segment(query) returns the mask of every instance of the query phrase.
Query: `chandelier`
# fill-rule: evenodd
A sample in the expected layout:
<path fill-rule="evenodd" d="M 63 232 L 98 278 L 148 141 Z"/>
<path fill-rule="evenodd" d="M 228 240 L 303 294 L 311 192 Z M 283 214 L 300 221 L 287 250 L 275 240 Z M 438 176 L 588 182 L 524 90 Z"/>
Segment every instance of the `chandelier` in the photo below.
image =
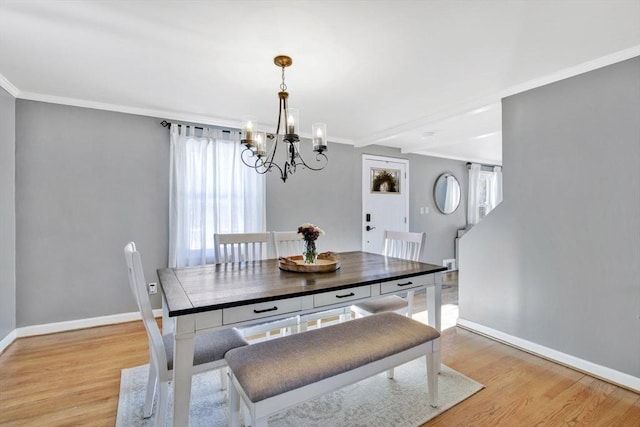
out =
<path fill-rule="evenodd" d="M 317 165 L 312 166 L 305 162 L 300 152 L 300 139 L 297 132 L 299 124 L 299 115 L 298 110 L 288 107 L 288 94 L 285 82 L 285 68 L 292 65 L 292 59 L 287 56 L 275 56 L 274 61 L 275 65 L 282 68 L 282 82 L 278 93 L 279 103 L 279 108 L 277 126 L 274 134 L 267 133 L 256 129 L 256 121 L 251 117 L 247 117 L 243 120 L 244 124 L 242 144 L 246 147 L 241 153 L 241 157 L 244 164 L 255 169 L 257 173 L 264 174 L 276 168 L 279 172 L 284 183 L 289 176 L 295 172 L 297 167 L 303 167 L 315 171 L 323 170 L 329 160 L 324 152 L 327 151 L 326 124 L 322 123 L 316 123 L 312 125 L 312 147 L 315 154 Z M 279 143 L 284 144 L 285 150 L 284 164 L 278 165 L 275 160 Z M 268 139 L 271 144 L 266 144 Z"/>

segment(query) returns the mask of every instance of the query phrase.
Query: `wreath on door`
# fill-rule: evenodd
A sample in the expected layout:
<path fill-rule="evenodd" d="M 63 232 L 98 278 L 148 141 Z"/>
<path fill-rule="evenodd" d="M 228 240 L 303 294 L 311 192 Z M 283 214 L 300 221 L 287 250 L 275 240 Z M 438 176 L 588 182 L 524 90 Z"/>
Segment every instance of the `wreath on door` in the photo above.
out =
<path fill-rule="evenodd" d="M 372 181 L 372 186 L 371 191 L 376 192 L 398 192 L 398 184 L 395 175 L 386 170 L 381 170 L 378 173 L 374 172 L 374 177 Z"/>

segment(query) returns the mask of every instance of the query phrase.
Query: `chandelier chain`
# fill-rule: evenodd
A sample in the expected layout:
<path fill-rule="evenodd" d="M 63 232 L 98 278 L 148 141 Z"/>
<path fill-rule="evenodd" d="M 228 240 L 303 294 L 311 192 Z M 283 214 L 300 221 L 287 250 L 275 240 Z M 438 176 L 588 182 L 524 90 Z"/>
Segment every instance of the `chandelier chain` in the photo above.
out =
<path fill-rule="evenodd" d="M 287 87 L 285 83 L 285 68 L 283 65 L 282 70 L 282 82 L 280 86 L 281 91 L 283 91 L 283 92 L 287 90 Z"/>

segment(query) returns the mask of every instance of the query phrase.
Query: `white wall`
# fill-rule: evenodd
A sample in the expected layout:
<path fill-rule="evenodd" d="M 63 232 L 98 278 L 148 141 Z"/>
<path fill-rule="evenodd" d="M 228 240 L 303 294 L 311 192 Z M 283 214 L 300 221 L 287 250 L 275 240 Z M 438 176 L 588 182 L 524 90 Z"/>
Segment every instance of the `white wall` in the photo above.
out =
<path fill-rule="evenodd" d="M 460 312 L 461 319 L 582 361 L 640 379 L 640 57 L 629 60 L 507 98 L 503 102 L 504 202 L 461 239 Z"/>

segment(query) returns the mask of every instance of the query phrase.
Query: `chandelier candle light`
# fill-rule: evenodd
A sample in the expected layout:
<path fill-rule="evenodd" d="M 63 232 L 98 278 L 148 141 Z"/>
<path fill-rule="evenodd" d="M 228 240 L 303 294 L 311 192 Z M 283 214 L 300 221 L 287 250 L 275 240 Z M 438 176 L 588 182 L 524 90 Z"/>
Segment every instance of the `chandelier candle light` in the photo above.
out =
<path fill-rule="evenodd" d="M 300 152 L 300 139 L 297 133 L 297 127 L 300 123 L 298 110 L 288 107 L 288 94 L 285 82 L 285 68 L 292 65 L 292 58 L 283 55 L 274 57 L 274 64 L 282 68 L 282 81 L 278 95 L 279 99 L 279 110 L 276 130 L 274 134 L 269 134 L 256 129 L 257 121 L 252 117 L 243 118 L 244 126 L 244 137 L 240 142 L 246 146 L 242 153 L 241 157 L 244 164 L 255 169 L 259 174 L 264 174 L 275 168 L 280 171 L 281 179 L 285 182 L 290 174 L 295 173 L 297 165 L 315 171 L 323 170 L 328 162 L 328 157 L 323 153 L 327 151 L 327 142 L 326 123 L 316 123 L 312 125 L 312 148 L 316 155 L 317 167 L 313 167 L 304 161 Z M 285 144 L 286 152 L 284 164 L 280 166 L 274 161 L 279 140 Z M 267 139 L 274 141 L 269 149 L 267 146 Z M 280 136 L 281 124 L 284 134 Z"/>
<path fill-rule="evenodd" d="M 303 240 L 304 238 L 303 259 L 305 264 L 315 264 L 318 256 L 318 253 L 315 241 L 317 240 L 320 235 L 324 234 L 324 231 L 318 227 L 312 224 L 308 223 L 304 223 L 298 227 L 297 232 L 302 235 Z"/>

